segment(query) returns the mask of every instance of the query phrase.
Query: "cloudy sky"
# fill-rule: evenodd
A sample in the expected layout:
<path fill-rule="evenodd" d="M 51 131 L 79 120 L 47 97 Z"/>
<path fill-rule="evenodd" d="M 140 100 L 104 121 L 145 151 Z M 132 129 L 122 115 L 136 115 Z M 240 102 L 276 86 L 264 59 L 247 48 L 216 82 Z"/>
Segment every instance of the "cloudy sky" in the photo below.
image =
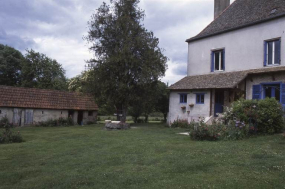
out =
<path fill-rule="evenodd" d="M 1 0 L 0 13 L 0 43 L 9 45 L 19 50 L 24 53 L 26 49 L 32 49 L 45 54 L 61 63 L 66 71 L 68 78 L 73 77 L 80 73 L 84 70 L 85 60 L 92 58 L 92 54 L 88 49 L 88 44 L 82 38 L 87 32 L 87 23 L 90 19 L 90 17 L 102 3 L 104 0 Z M 169 58 L 166 76 L 161 80 L 171 84 L 186 76 L 187 58 L 187 44 L 185 40 L 197 34 L 213 20 L 214 0 L 141 0 L 140 7 L 145 10 L 146 16 L 144 24 L 147 29 L 153 31 L 156 37 L 160 38 L 160 47 L 165 49 L 165 55 Z M 104 1 L 109 2 L 109 0 Z"/>

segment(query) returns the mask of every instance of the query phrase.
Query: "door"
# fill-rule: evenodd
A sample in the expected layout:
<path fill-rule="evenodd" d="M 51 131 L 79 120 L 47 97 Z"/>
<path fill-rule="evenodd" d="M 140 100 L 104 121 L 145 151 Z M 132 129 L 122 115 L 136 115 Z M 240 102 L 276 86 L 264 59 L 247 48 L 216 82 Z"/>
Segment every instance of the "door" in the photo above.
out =
<path fill-rule="evenodd" d="M 78 117 L 77 122 L 79 125 L 83 125 L 83 111 L 78 111 Z"/>
<path fill-rule="evenodd" d="M 21 120 L 22 110 L 17 108 L 14 108 L 13 113 L 13 125 L 16 126 L 21 126 Z"/>
<path fill-rule="evenodd" d="M 224 91 L 216 91 L 215 94 L 215 100 L 214 113 L 215 117 L 217 117 L 217 113 L 223 113 L 224 97 Z"/>
<path fill-rule="evenodd" d="M 26 109 L 25 112 L 25 123 L 24 121 L 25 125 L 32 125 L 33 123 L 33 110 L 29 109 Z"/>

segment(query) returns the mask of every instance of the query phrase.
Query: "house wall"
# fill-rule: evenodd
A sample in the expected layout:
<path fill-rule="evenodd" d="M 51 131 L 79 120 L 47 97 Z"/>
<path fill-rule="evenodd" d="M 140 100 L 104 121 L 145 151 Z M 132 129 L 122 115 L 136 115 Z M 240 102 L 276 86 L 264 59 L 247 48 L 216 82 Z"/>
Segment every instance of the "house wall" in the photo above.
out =
<path fill-rule="evenodd" d="M 257 85 L 263 83 L 280 82 L 285 83 L 285 74 L 281 72 L 282 73 L 267 74 L 257 75 L 249 76 L 246 80 L 246 99 L 252 99 L 252 91 L 253 85 Z"/>
<path fill-rule="evenodd" d="M 57 110 L 41 109 L 34 109 L 34 118 L 33 120 L 35 123 L 40 122 L 49 121 L 47 120 L 54 119 L 52 120 L 56 119 L 63 118 L 68 118 L 68 111 L 66 110 Z"/>
<path fill-rule="evenodd" d="M 33 113 L 33 124 L 35 124 L 38 122 L 42 122 L 47 121 L 51 119 L 56 120 L 54 119 L 64 118 L 68 118 L 68 110 L 59 110 L 41 109 L 28 109 L 26 110 L 31 110 Z M 7 117 L 10 123 L 13 123 L 13 118 L 14 110 L 15 108 L 12 108 L 0 107 L 1 112 L 0 117 L 0 119 L 4 117 Z M 83 124 L 85 124 L 88 122 L 96 122 L 97 118 L 97 111 L 93 111 L 93 115 L 91 116 L 88 115 L 88 111 L 83 111 Z M 25 110 L 27 109 L 16 108 L 17 109 L 20 111 L 22 111 L 20 117 L 21 117 L 21 121 L 20 125 L 23 126 L 25 125 Z M 78 111 L 74 111 L 73 118 L 74 122 L 77 123 L 78 113 Z"/>
<path fill-rule="evenodd" d="M 187 91 L 178 91 L 180 92 L 175 91 L 171 91 L 170 94 L 169 108 L 168 121 L 169 124 L 173 122 L 178 119 L 188 120 L 188 122 L 191 122 L 191 120 L 198 120 L 200 116 L 205 118 L 210 116 L 210 97 L 211 95 L 210 90 L 202 90 L 204 91 L 198 90 L 189 90 Z M 205 93 L 204 102 L 204 104 L 196 104 L 196 93 Z M 180 103 L 180 94 L 183 93 L 187 93 L 187 103 Z M 186 106 L 186 109 L 184 111 L 180 108 L 183 106 Z M 190 107 L 189 104 L 194 104 L 194 107 Z M 189 113 L 186 111 L 190 111 Z"/>
<path fill-rule="evenodd" d="M 281 65 L 285 63 L 285 53 L 283 49 L 285 49 L 285 37 L 284 39 L 285 17 L 277 19 L 271 21 L 241 29 L 195 41 L 188 44 L 188 76 L 196 75 L 207 74 L 211 73 L 211 51 L 216 49 L 225 48 L 225 71 L 227 72 L 260 68 L 263 68 L 264 39 L 265 40 L 281 37 Z"/>
<path fill-rule="evenodd" d="M 0 107 L 1 112 L 0 116 L 0 120 L 1 119 L 5 117 L 7 117 L 10 122 L 12 122 L 13 116 L 13 108 L 10 108 Z"/>

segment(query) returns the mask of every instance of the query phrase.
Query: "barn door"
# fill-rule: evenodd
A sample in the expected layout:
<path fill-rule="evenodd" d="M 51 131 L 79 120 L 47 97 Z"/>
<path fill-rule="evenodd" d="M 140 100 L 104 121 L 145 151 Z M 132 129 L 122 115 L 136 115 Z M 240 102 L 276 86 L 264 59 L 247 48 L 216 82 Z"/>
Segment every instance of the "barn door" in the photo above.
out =
<path fill-rule="evenodd" d="M 29 109 L 26 109 L 25 112 L 25 125 L 32 125 L 33 123 L 33 110 Z"/>
<path fill-rule="evenodd" d="M 20 126 L 21 124 L 21 118 L 22 110 L 17 108 L 14 108 L 13 113 L 13 125 L 16 126 Z"/>

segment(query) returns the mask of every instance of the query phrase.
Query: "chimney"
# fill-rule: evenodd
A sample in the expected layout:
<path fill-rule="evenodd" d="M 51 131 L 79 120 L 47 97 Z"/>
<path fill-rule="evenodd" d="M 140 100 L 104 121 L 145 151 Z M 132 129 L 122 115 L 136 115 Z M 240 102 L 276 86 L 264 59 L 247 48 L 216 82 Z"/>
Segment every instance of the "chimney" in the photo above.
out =
<path fill-rule="evenodd" d="M 215 19 L 227 8 L 230 4 L 230 0 L 214 0 L 214 19 Z"/>

